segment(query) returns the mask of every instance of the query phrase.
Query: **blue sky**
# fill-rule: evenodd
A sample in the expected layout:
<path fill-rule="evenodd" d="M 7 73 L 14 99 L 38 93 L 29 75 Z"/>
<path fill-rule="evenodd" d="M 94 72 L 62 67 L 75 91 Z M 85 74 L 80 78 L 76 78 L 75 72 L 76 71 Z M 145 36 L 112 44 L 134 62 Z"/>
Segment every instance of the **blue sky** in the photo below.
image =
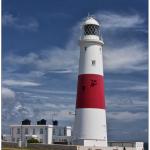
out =
<path fill-rule="evenodd" d="M 74 115 L 69 115 L 74 113 L 76 96 L 76 89 L 78 70 L 79 51 L 78 40 L 80 36 L 80 28 L 83 20 L 89 13 L 95 16 L 101 22 L 101 32 L 105 44 L 103 48 L 104 69 L 105 81 L 105 93 L 107 109 L 108 140 L 136 140 L 147 141 L 148 123 L 148 75 L 148 63 L 148 47 L 147 41 L 148 33 L 147 20 L 148 4 L 147 0 L 136 0 L 132 1 L 128 0 L 117 0 L 113 1 L 107 0 L 96 0 L 92 1 L 80 0 L 73 1 L 67 0 L 46 0 L 42 1 L 32 0 L 28 1 L 24 0 L 3 0 L 2 5 L 2 27 L 3 31 L 2 34 L 3 38 L 2 43 L 2 116 L 2 126 L 3 132 L 8 132 L 8 125 L 18 123 L 23 119 L 27 118 L 31 119 L 33 123 L 42 118 L 46 118 L 50 124 L 52 117 L 59 120 L 60 124 L 67 125 L 73 125 Z"/>

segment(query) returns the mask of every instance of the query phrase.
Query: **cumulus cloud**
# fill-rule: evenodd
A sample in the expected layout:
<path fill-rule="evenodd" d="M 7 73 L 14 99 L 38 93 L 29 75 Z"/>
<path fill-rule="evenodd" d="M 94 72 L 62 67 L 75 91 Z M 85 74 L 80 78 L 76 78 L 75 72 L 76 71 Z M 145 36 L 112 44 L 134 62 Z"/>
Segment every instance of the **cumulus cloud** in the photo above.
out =
<path fill-rule="evenodd" d="M 11 116 L 12 115 L 16 117 L 17 116 L 21 119 L 25 117 L 31 117 L 36 116 L 33 112 L 33 111 L 32 107 L 28 107 L 24 105 L 23 105 L 19 102 L 17 102 L 14 106 L 11 112 Z"/>
<path fill-rule="evenodd" d="M 41 84 L 38 83 L 27 81 L 11 80 L 5 80 L 1 82 L 4 83 L 2 84 L 9 86 L 38 86 Z"/>
<path fill-rule="evenodd" d="M 2 23 L 4 26 L 8 26 L 14 28 L 22 30 L 27 30 L 36 31 L 38 29 L 39 25 L 39 23 L 37 22 L 38 21 L 32 18 L 27 18 L 29 19 L 24 18 L 24 19 L 17 16 L 15 16 L 12 14 L 7 13 L 9 14 L 4 14 L 2 17 Z"/>
<path fill-rule="evenodd" d="M 53 48 L 55 49 L 44 51 L 38 54 L 32 53 L 27 54 L 26 56 L 12 55 L 7 56 L 6 61 L 13 65 L 18 65 L 16 66 L 22 65 L 26 65 L 32 67 L 38 71 L 42 70 L 43 71 L 48 71 L 52 73 L 68 73 L 77 72 L 78 67 L 79 51 L 74 51 L 74 53 L 71 49 L 69 50 L 65 50 L 57 48 Z M 104 58 L 104 67 L 105 71 L 122 72 L 129 72 L 147 70 L 147 61 L 148 57 L 147 54 L 147 50 L 144 45 L 144 44 L 138 41 L 135 42 L 128 45 L 122 45 L 121 47 L 117 47 L 117 48 L 106 46 L 103 52 Z"/>
<path fill-rule="evenodd" d="M 104 67 L 105 71 L 122 72 L 131 72 L 138 71 L 147 70 L 147 68 L 148 52 L 147 47 L 144 42 L 136 40 L 135 38 L 132 42 L 132 40 L 124 39 L 122 34 L 122 36 L 123 42 L 122 40 L 120 44 L 120 37 L 118 37 L 117 33 L 122 33 L 122 31 L 128 30 L 132 27 L 132 31 L 138 31 L 140 32 L 146 30 L 145 22 L 145 18 L 137 13 L 131 14 L 120 13 L 120 14 L 113 12 L 99 12 L 95 14 L 96 18 L 102 23 L 102 31 L 103 29 L 106 34 L 107 31 L 107 35 L 109 38 L 109 33 L 114 33 L 110 35 L 109 41 L 110 39 L 113 44 L 107 45 L 104 46 L 103 56 L 104 54 Z M 112 32 L 109 31 L 111 30 Z"/>
<path fill-rule="evenodd" d="M 6 87 L 2 87 L 2 98 L 7 99 L 14 99 L 15 97 L 15 92 L 12 90 Z"/>
<path fill-rule="evenodd" d="M 96 18 L 100 20 L 102 23 L 103 29 L 105 29 L 109 30 L 123 28 L 121 29 L 130 28 L 134 28 L 141 27 L 143 25 L 144 21 L 145 21 L 143 17 L 138 14 L 126 14 L 120 13 L 120 14 L 112 12 L 99 12 L 95 14 Z"/>
<path fill-rule="evenodd" d="M 69 40 L 66 44 L 65 48 L 53 47 L 49 49 L 41 51 L 37 54 L 36 55 L 33 51 L 24 56 L 15 55 L 15 54 L 7 56 L 6 61 L 13 65 L 19 66 L 20 65 L 29 65 L 29 66 L 34 68 L 34 71 L 49 71 L 52 73 L 68 73 L 77 72 L 78 66 L 79 53 L 79 49 L 77 41 L 79 39 L 81 22 L 78 22 L 72 29 L 72 35 L 71 35 Z M 126 42 L 122 43 L 121 42 L 119 47 L 117 47 L 110 45 L 106 45 L 103 52 L 104 58 L 104 67 L 105 71 L 122 72 L 122 71 L 127 72 L 131 72 L 138 71 L 147 70 L 147 49 L 145 45 L 142 41 L 129 41 L 126 38 Z M 136 29 L 138 26 L 142 27 L 144 22 L 144 18 L 137 14 L 128 15 L 112 13 L 113 12 L 99 12 L 94 15 L 102 22 L 104 28 L 114 29 L 125 28 L 132 28 Z M 118 41 L 117 36 L 113 35 L 112 39 L 111 37 L 112 43 L 114 39 Z M 126 44 L 124 43 L 128 43 L 128 45 Z M 14 19 L 9 19 L 12 20 Z"/>
<path fill-rule="evenodd" d="M 144 44 L 137 41 L 138 42 L 132 43 L 131 43 L 128 45 L 122 45 L 122 47 L 116 48 L 110 47 L 106 47 L 104 51 L 104 67 L 106 71 L 126 72 L 130 72 L 137 71 L 147 70 L 147 61 L 148 57 L 147 50 L 144 45 Z"/>
<path fill-rule="evenodd" d="M 38 54 L 32 53 L 27 54 L 26 56 L 12 55 L 6 56 L 8 57 L 4 60 L 17 67 L 18 67 L 21 65 L 26 65 L 26 67 L 30 67 L 29 66 L 35 69 L 36 70 L 47 71 L 51 72 L 50 71 L 57 73 L 63 73 L 70 72 L 68 73 L 75 72 L 77 69 L 78 55 L 76 55 L 74 54 L 78 52 L 72 52 L 71 50 L 67 50 L 56 48 L 52 48 L 52 50 L 47 50 L 43 51 Z"/>

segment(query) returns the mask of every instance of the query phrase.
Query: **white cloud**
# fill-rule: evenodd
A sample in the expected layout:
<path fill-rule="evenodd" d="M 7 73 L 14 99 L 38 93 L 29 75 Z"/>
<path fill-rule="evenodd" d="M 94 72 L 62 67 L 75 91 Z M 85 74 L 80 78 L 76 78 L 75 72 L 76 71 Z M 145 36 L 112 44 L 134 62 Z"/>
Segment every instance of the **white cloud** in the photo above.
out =
<path fill-rule="evenodd" d="M 4 14 L 2 17 L 2 22 L 4 26 L 7 26 L 22 30 L 27 30 L 36 31 L 39 26 L 38 22 L 34 19 L 32 18 L 25 19 L 15 16 L 12 14 Z"/>
<path fill-rule="evenodd" d="M 23 116 L 25 116 L 32 117 L 36 115 L 33 113 L 33 108 L 32 107 L 28 107 L 24 106 L 19 102 L 17 102 L 13 108 L 11 114 L 15 116 L 19 116 L 17 117 L 21 116 L 21 120 Z"/>
<path fill-rule="evenodd" d="M 43 52 L 45 54 L 40 54 L 45 56 L 43 58 L 38 60 L 37 62 L 37 66 L 41 69 L 46 70 L 44 69 L 48 70 L 49 68 L 49 70 L 53 69 L 51 70 L 63 69 L 67 69 L 74 70 L 76 66 L 77 68 L 77 63 L 78 59 L 75 54 L 76 52 L 71 51 L 73 50 L 65 50 L 57 48 L 54 48 L 54 49 L 50 51 L 50 50 Z"/>
<path fill-rule="evenodd" d="M 6 87 L 2 87 L 2 98 L 7 99 L 14 99 L 15 97 L 15 92 L 12 90 Z"/>
<path fill-rule="evenodd" d="M 65 69 L 63 70 L 50 70 L 49 73 L 53 73 L 64 74 L 72 73 L 73 71 L 73 70 Z M 74 71 L 75 71 L 76 70 L 74 70 Z"/>
<path fill-rule="evenodd" d="M 131 91 L 147 92 L 148 88 L 148 83 L 144 81 L 138 80 L 140 81 L 132 80 L 127 79 L 129 80 L 123 79 L 125 80 L 121 79 L 123 80 L 115 79 L 111 80 L 113 79 L 106 79 L 105 82 L 108 86 L 108 83 L 111 87 L 111 85 L 116 85 L 114 86 L 113 86 L 113 90 L 124 91 L 129 91 L 133 92 Z M 110 87 L 106 87 L 106 88 L 104 89 L 109 91 Z"/>
<path fill-rule="evenodd" d="M 103 29 L 107 29 L 108 30 L 112 29 L 127 28 L 132 28 L 141 27 L 142 24 L 143 26 L 144 21 L 145 21 L 143 17 L 138 14 L 131 14 L 133 15 L 125 14 L 121 14 L 123 13 L 118 14 L 113 12 L 99 12 L 95 14 L 96 18 L 100 20 L 100 22 L 102 22 Z"/>
<path fill-rule="evenodd" d="M 81 22 L 78 22 L 72 29 L 72 35 L 69 40 L 64 49 L 56 47 L 54 47 L 50 49 L 44 50 L 37 54 L 33 53 L 34 52 L 29 53 L 25 56 L 13 55 L 9 55 L 6 59 L 6 61 L 10 63 L 18 66 L 21 65 L 29 65 L 29 66 L 34 68 L 34 71 L 48 71 L 54 73 L 66 73 L 77 72 L 79 57 L 79 50 L 80 48 L 78 46 L 77 39 L 79 39 L 80 28 Z M 126 42 L 122 43 L 120 47 L 115 47 L 115 42 L 113 47 L 108 45 L 105 46 L 103 51 L 104 59 L 104 67 L 105 71 L 118 72 L 131 72 L 138 71 L 147 70 L 147 50 L 145 44 L 141 41 L 134 41 L 134 42 L 126 40 Z M 100 19 L 103 25 L 103 28 L 128 28 L 133 27 L 133 28 L 143 24 L 144 20 L 139 14 L 129 15 L 117 14 L 109 12 L 100 12 L 95 15 L 98 19 Z M 113 43 L 113 39 L 117 39 L 117 37 L 112 37 L 112 41 Z M 128 45 L 124 44 L 128 42 Z M 9 19 L 12 20 L 14 19 Z M 64 70 L 66 71 L 61 71 Z"/>
<path fill-rule="evenodd" d="M 38 83 L 27 81 L 11 80 L 5 80 L 1 82 L 4 83 L 2 84 L 9 86 L 38 86 L 41 84 Z"/>
<path fill-rule="evenodd" d="M 2 18 L 2 21 L 3 25 L 13 25 L 14 23 L 14 22 L 18 21 L 16 20 L 18 19 L 11 14 L 4 14 Z"/>
<path fill-rule="evenodd" d="M 11 55 L 9 55 L 5 60 L 11 64 L 19 66 L 20 65 L 27 65 L 31 66 L 35 69 L 36 69 L 35 72 L 37 72 L 36 70 L 40 71 L 48 71 L 54 73 L 66 73 L 77 72 L 79 56 L 79 50 L 69 49 L 65 50 L 57 48 L 55 48 L 51 50 L 47 50 L 40 53 L 38 55 L 34 53 L 30 53 L 25 56 Z M 137 41 L 133 43 L 130 42 L 129 45 L 122 45 L 122 47 L 117 47 L 117 48 L 106 46 L 103 51 L 104 59 L 104 67 L 105 71 L 122 72 L 129 72 L 147 70 L 147 61 L 148 57 L 147 55 L 147 51 L 143 43 Z"/>
<path fill-rule="evenodd" d="M 129 92 L 130 91 L 126 91 L 122 94 L 120 94 L 120 91 L 116 91 L 119 93 L 117 94 L 114 93 L 108 96 L 107 94 L 106 97 L 106 104 L 107 104 L 106 106 L 108 107 L 108 111 L 118 110 L 122 111 L 126 110 L 143 111 L 147 111 L 147 106 L 148 102 L 147 97 L 143 96 L 143 94 L 137 95 L 131 94 L 133 95 L 128 94 Z"/>
<path fill-rule="evenodd" d="M 32 64 L 37 62 L 33 62 L 39 59 L 38 57 L 40 57 L 36 54 L 34 53 L 30 53 L 25 56 L 13 55 L 9 55 L 7 58 L 7 59 L 11 64 L 11 62 L 15 64 L 22 64 L 20 65 L 28 64 Z"/>
<path fill-rule="evenodd" d="M 55 47 L 51 47 L 51 48 L 45 50 L 41 50 L 38 54 L 33 52 L 26 54 L 28 55 L 21 56 L 13 54 L 7 55 L 6 59 L 5 57 L 5 62 L 15 66 L 13 67 L 17 67 L 20 65 L 29 65 L 29 66 L 34 68 L 34 72 L 33 70 L 32 73 L 39 72 L 41 74 L 46 71 L 54 73 L 72 73 L 77 72 L 79 57 L 79 51 L 80 47 L 78 45 L 78 39 L 80 35 L 80 24 L 82 23 L 78 22 L 71 30 L 72 30 L 72 34 L 69 39 L 69 40 L 64 48 Z M 12 68 L 11 66 L 10 70 Z"/>
<path fill-rule="evenodd" d="M 32 91 L 39 93 L 45 93 L 50 94 L 63 95 L 74 95 L 77 93 L 74 91 L 69 91 L 55 90 L 51 90 L 39 89 L 41 90 L 37 89 L 32 89 Z"/>
<path fill-rule="evenodd" d="M 37 95 L 30 95 L 29 97 L 41 99 L 49 99 L 49 97 Z"/>
<path fill-rule="evenodd" d="M 120 90 L 123 91 L 139 91 L 143 92 L 141 91 L 147 92 L 148 88 L 148 85 L 137 85 L 133 86 L 129 86 L 117 88 L 114 89 L 116 89 L 120 91 Z"/>
<path fill-rule="evenodd" d="M 114 31 L 110 38 L 109 39 L 113 44 L 114 45 L 111 44 L 110 46 L 106 44 L 104 47 L 103 53 L 104 57 L 104 67 L 105 71 L 116 72 L 131 72 L 138 71 L 147 70 L 147 62 L 148 52 L 147 48 L 143 42 L 136 39 L 132 40 L 124 39 L 122 36 L 123 42 L 120 43 L 119 38 L 121 37 L 117 37 L 117 33 L 119 32 L 120 33 L 126 29 L 132 28 L 132 30 L 137 31 L 141 31 L 146 30 L 146 28 L 144 24 L 145 20 L 144 17 L 143 17 L 136 13 L 134 14 L 126 14 L 122 13 L 118 14 L 113 12 L 99 12 L 95 14 L 96 18 L 102 23 L 102 27 L 105 31 L 103 32 L 107 32 L 107 30 L 111 30 Z M 121 31 L 117 31 L 115 30 L 120 30 L 118 29 L 124 29 Z M 108 32 L 107 35 L 108 37 Z"/>
<path fill-rule="evenodd" d="M 56 48 L 52 48 L 51 50 L 47 50 L 43 51 L 40 53 L 38 55 L 34 53 L 30 53 L 25 56 L 11 55 L 7 56 L 7 58 L 5 58 L 5 61 L 10 63 L 10 64 L 15 66 L 17 67 L 20 65 L 29 65 L 29 66 L 34 68 L 36 70 L 47 71 L 51 72 L 49 71 L 60 73 L 68 73 L 74 72 L 77 70 L 78 58 L 79 51 L 77 52 L 78 51 L 67 50 Z"/>
<path fill-rule="evenodd" d="M 133 122 L 137 120 L 140 120 L 147 119 L 148 115 L 148 113 L 144 112 L 138 112 L 134 113 L 130 112 L 111 112 L 113 113 L 109 113 L 107 114 L 108 118 L 118 120 L 124 122 Z"/>
<path fill-rule="evenodd" d="M 147 51 L 143 44 L 137 41 L 133 43 L 129 43 L 129 45 L 121 45 L 123 46 L 118 48 L 110 47 L 106 47 L 103 52 L 104 56 L 104 69 L 107 71 L 125 72 L 139 71 L 146 70 L 147 70 L 147 62 L 148 56 Z"/>

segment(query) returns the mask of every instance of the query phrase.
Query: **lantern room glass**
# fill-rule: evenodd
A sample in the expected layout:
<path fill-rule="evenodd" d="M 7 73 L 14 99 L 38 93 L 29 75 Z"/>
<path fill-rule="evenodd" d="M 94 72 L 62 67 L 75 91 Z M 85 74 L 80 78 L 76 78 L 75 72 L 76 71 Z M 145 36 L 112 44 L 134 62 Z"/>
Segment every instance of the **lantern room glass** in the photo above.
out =
<path fill-rule="evenodd" d="M 84 28 L 84 35 L 95 35 L 99 36 L 99 26 L 97 25 L 91 24 L 87 24 L 89 25 L 85 25 Z"/>

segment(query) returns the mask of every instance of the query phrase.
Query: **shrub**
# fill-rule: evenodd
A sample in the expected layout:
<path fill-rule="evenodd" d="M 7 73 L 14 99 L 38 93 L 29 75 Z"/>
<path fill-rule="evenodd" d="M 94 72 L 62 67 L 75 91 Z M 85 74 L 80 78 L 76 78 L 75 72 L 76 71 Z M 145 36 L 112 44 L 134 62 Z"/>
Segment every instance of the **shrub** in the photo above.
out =
<path fill-rule="evenodd" d="M 40 143 L 37 139 L 31 138 L 32 139 L 28 139 L 27 142 L 30 143 Z"/>

